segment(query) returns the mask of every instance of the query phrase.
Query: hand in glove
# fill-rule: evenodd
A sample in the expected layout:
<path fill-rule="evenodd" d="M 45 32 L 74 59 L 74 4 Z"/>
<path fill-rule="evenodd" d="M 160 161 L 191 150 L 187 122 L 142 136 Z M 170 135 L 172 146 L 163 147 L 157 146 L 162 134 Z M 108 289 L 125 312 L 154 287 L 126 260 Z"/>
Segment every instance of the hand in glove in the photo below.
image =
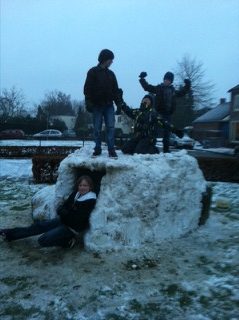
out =
<path fill-rule="evenodd" d="M 118 90 L 118 94 L 116 95 L 118 95 L 118 99 L 122 102 L 123 102 L 123 91 L 120 87 Z"/>
<path fill-rule="evenodd" d="M 191 81 L 188 79 L 186 79 L 184 80 L 185 86 L 188 90 L 189 89 L 191 88 Z"/>
<path fill-rule="evenodd" d="M 91 113 L 93 112 L 93 105 L 91 101 L 87 98 L 85 100 L 85 106 L 87 111 Z"/>
<path fill-rule="evenodd" d="M 117 108 L 115 114 L 116 115 L 121 115 L 122 113 L 122 107 L 121 106 L 117 106 Z"/>
<path fill-rule="evenodd" d="M 147 77 L 147 73 L 145 72 L 141 72 L 139 76 L 139 78 L 142 78 L 140 79 Z"/>

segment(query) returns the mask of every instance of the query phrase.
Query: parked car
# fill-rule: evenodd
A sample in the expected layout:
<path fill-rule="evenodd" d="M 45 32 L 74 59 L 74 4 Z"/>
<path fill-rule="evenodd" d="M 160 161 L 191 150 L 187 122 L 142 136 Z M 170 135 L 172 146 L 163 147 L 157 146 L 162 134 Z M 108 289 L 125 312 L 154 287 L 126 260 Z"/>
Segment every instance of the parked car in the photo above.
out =
<path fill-rule="evenodd" d="M 193 149 L 195 142 L 195 140 L 191 138 L 186 134 L 181 138 L 180 138 L 175 134 L 171 133 L 170 138 L 170 145 L 175 147 L 176 148 L 182 148 L 189 149 Z"/>
<path fill-rule="evenodd" d="M 7 129 L 0 132 L 0 138 L 3 139 L 20 139 L 25 137 L 25 135 L 24 131 L 17 129 Z"/>
<path fill-rule="evenodd" d="M 45 130 L 41 132 L 34 134 L 33 137 L 40 138 L 58 138 L 62 137 L 62 132 L 58 130 L 54 129 L 47 129 L 49 130 Z"/>
<path fill-rule="evenodd" d="M 75 138 L 76 136 L 77 138 L 76 133 L 73 129 L 66 129 L 68 130 L 64 130 L 62 134 L 63 137 L 70 137 Z"/>

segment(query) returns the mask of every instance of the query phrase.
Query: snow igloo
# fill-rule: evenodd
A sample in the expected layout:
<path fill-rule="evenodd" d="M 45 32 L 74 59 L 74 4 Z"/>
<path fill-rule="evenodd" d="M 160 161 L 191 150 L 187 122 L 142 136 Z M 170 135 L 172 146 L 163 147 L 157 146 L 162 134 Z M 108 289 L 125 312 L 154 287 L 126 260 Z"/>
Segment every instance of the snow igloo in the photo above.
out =
<path fill-rule="evenodd" d="M 55 185 L 44 188 L 35 195 L 32 200 L 34 219 L 52 218 L 56 216 L 56 209 L 72 192 L 78 177 L 84 174 L 88 174 L 94 179 L 97 196 L 97 203 L 91 215 L 91 227 L 85 236 L 85 245 L 86 249 L 99 251 L 114 250 L 126 248 L 144 248 L 153 244 L 158 244 L 164 240 L 177 238 L 197 228 L 202 209 L 202 197 L 207 185 L 196 159 L 188 154 L 185 150 L 171 153 L 154 155 L 125 155 L 119 152 L 119 158 L 115 160 L 108 157 L 108 153 L 105 149 L 100 157 L 91 158 L 92 148 L 85 146 L 71 154 L 60 163 L 57 181 Z"/>

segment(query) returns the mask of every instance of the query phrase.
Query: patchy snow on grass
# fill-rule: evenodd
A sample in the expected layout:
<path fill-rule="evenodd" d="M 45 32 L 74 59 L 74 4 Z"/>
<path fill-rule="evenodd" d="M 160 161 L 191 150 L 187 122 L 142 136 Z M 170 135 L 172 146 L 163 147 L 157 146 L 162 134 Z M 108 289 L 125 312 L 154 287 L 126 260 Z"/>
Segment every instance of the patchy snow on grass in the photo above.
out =
<path fill-rule="evenodd" d="M 17 180 L 26 179 L 31 180 L 33 176 L 32 171 L 32 160 L 30 159 L 24 159 L 18 160 L 20 159 L 0 159 L 0 178 L 3 179 L 12 179 Z"/>
<path fill-rule="evenodd" d="M 210 218 L 205 225 L 175 240 L 171 239 L 156 245 L 148 246 L 148 250 L 139 255 L 137 250 L 133 248 L 118 252 L 107 252 L 81 251 L 77 246 L 70 250 L 55 248 L 39 248 L 35 237 L 10 243 L 0 242 L 0 316 L 2 320 L 15 319 L 32 319 L 43 320 L 47 319 L 104 320 L 138 320 L 143 319 L 156 320 L 160 319 L 167 320 L 204 320 L 223 319 L 238 320 L 239 286 L 239 257 L 238 253 L 239 241 L 238 231 L 239 227 L 239 184 L 211 182 L 213 190 L 213 199 L 210 211 Z M 31 199 L 34 194 L 46 186 L 29 184 L 29 177 L 24 180 L 16 180 L 0 179 L 0 228 L 27 225 L 31 223 Z M 216 204 L 218 197 L 225 197 L 230 204 L 230 208 L 218 208 Z"/>

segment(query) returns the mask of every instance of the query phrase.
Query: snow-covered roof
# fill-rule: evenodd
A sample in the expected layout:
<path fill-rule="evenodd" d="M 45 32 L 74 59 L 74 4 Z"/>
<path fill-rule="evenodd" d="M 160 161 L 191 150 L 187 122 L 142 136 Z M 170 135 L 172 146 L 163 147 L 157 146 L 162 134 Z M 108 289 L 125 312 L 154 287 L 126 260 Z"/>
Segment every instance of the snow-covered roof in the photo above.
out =
<path fill-rule="evenodd" d="M 204 114 L 193 121 L 193 123 L 206 122 L 213 122 L 225 120 L 225 119 L 230 113 L 230 104 L 229 102 L 225 102 L 218 105 L 214 108 Z"/>

